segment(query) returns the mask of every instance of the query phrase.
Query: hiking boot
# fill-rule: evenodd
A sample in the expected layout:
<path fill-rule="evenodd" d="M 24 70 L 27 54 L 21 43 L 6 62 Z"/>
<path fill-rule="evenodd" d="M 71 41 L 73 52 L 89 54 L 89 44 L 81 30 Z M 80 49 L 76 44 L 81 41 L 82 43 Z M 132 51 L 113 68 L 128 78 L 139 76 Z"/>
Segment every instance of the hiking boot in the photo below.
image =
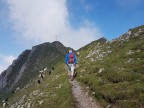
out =
<path fill-rule="evenodd" d="M 71 81 L 75 80 L 74 79 L 74 77 L 71 77 Z"/>
<path fill-rule="evenodd" d="M 68 79 L 71 79 L 71 76 L 69 74 Z"/>

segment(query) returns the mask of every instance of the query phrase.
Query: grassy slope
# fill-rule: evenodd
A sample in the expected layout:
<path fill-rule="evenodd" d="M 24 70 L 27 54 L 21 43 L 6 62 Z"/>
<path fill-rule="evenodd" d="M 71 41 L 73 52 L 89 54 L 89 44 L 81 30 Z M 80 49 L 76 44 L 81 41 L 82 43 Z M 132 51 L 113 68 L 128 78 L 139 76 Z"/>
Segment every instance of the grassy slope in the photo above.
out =
<path fill-rule="evenodd" d="M 95 98 L 105 107 L 109 104 L 111 104 L 116 107 L 121 108 L 135 108 L 144 107 L 144 55 L 144 33 L 143 35 L 135 37 L 132 36 L 128 41 L 124 41 L 124 39 L 117 39 L 116 41 L 104 43 L 99 41 L 92 42 L 92 43 L 84 47 L 77 51 L 80 53 L 79 60 L 79 66 L 77 70 L 78 72 L 78 77 L 77 79 L 85 85 L 90 87 L 91 92 L 95 92 Z M 133 28 L 133 33 L 135 33 L 140 29 L 138 28 L 134 29 Z M 130 52 L 134 52 L 135 53 L 127 54 Z M 144 26 L 141 27 L 144 28 Z"/>
<path fill-rule="evenodd" d="M 21 105 L 25 107 L 28 107 L 29 102 L 31 106 L 30 108 L 74 108 L 75 106 L 74 101 L 71 90 L 71 86 L 67 78 L 67 73 L 65 69 L 64 68 L 64 64 L 63 64 L 60 62 L 56 67 L 55 65 L 55 70 L 53 71 L 51 75 L 46 74 L 46 76 L 43 81 L 40 85 L 36 84 L 35 81 L 32 81 L 32 82 L 28 84 L 28 86 L 23 89 L 23 90 L 16 93 L 12 96 L 10 98 L 8 102 L 9 105 L 12 105 L 17 102 L 18 103 L 17 106 Z M 24 100 L 20 105 L 20 100 L 21 100 L 23 96 L 25 96 Z M 35 93 L 34 94 L 34 95 L 31 94 Z"/>

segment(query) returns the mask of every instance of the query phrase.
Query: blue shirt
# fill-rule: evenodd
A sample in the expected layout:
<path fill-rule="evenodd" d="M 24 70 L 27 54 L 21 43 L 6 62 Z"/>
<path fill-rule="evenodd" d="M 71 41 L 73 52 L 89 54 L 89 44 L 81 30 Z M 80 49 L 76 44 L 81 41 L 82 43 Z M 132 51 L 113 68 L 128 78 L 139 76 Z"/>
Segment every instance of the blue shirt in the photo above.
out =
<path fill-rule="evenodd" d="M 69 64 L 69 61 L 70 57 L 69 59 L 70 54 L 71 54 L 73 53 L 68 53 L 67 55 L 66 53 L 65 62 L 67 64 Z M 77 64 L 77 60 L 75 52 L 74 54 L 74 63 L 72 64 Z"/>

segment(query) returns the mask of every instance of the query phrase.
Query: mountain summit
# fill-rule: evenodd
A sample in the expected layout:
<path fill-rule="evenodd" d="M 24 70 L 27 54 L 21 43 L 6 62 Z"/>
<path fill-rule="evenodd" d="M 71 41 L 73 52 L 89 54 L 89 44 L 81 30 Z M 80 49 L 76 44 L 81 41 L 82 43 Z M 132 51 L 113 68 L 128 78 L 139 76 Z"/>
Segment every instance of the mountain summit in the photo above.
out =
<path fill-rule="evenodd" d="M 19 55 L 17 59 L 13 61 L 13 62 L 8 68 L 8 69 L 3 72 L 2 73 L 0 76 L 0 91 L 7 92 L 11 91 L 12 90 L 17 87 L 17 86 L 22 87 L 29 81 L 33 78 L 38 75 L 38 73 L 41 69 L 46 68 L 44 67 L 50 68 L 54 65 L 58 63 L 58 61 L 67 53 L 67 49 L 69 48 L 66 47 L 61 43 L 57 41 L 51 43 L 47 42 L 39 45 L 33 46 L 31 50 L 26 50 Z"/>

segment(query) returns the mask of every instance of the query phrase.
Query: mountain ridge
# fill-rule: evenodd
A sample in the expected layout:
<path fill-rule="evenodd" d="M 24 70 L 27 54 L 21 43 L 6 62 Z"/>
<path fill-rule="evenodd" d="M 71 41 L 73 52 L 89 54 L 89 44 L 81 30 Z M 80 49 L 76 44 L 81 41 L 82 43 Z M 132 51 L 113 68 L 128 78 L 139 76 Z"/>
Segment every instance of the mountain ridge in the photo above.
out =
<path fill-rule="evenodd" d="M 65 56 L 63 55 L 67 52 L 67 48 L 61 43 L 57 41 L 51 43 L 47 42 L 44 43 L 39 45 L 33 46 L 31 50 L 26 50 L 21 53 L 16 60 L 14 60 L 12 64 L 8 67 L 8 69 L 3 72 L 2 73 L 0 76 L 0 90 L 5 91 L 11 91 L 17 83 L 19 83 L 20 80 L 24 78 L 25 74 L 28 74 L 27 71 L 30 73 L 33 73 L 35 77 L 35 74 L 38 74 L 38 71 L 40 71 L 42 68 L 47 67 L 46 64 L 46 63 L 42 63 L 44 61 L 46 62 L 46 59 L 51 62 L 53 62 L 54 59 L 55 61 L 55 57 L 59 59 L 58 57 Z M 39 66 L 38 62 L 42 62 L 41 66 Z M 54 64 L 56 64 L 55 62 Z M 43 65 L 45 64 L 45 66 Z M 37 72 L 35 72 L 36 70 Z M 26 77 L 28 77 L 27 75 Z M 58 53 L 55 53 L 56 52 Z"/>

